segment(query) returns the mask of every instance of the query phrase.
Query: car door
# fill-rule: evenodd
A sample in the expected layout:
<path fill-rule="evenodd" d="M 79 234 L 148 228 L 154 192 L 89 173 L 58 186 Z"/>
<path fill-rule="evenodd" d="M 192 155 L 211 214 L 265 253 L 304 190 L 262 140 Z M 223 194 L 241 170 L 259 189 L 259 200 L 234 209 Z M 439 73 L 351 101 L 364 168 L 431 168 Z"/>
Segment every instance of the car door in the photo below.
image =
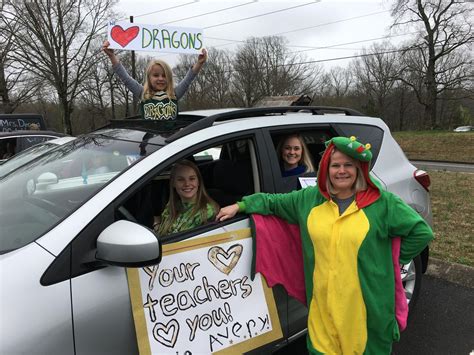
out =
<path fill-rule="evenodd" d="M 215 161 L 204 161 L 202 165 L 204 170 L 214 163 L 214 168 L 219 164 L 224 165 L 220 172 L 227 171 L 229 162 L 234 162 L 240 167 L 248 152 L 253 170 L 251 174 L 253 189 L 257 191 L 274 191 L 266 150 L 260 131 L 245 131 L 207 140 L 202 143 L 193 145 L 186 149 L 179 148 L 168 160 L 156 159 L 156 168 L 146 174 L 123 192 L 89 224 L 71 243 L 70 250 L 65 249 L 58 258 L 50 273 L 50 283 L 54 283 L 56 279 L 66 278 L 67 274 L 62 276 L 61 265 L 71 265 L 71 285 L 72 313 L 74 321 L 74 337 L 76 354 L 101 354 L 105 353 L 124 354 L 138 353 L 137 341 L 125 268 L 104 265 L 95 260 L 96 238 L 107 226 L 120 219 L 134 220 L 150 227 L 150 207 L 155 212 L 159 207 L 148 205 L 150 200 L 147 196 L 163 190 L 159 187 L 161 179 L 165 177 L 170 165 L 183 158 L 188 158 L 213 148 L 222 149 L 220 158 Z M 250 224 L 247 216 L 242 215 L 224 223 L 213 223 L 196 229 L 175 234 L 163 239 L 166 244 L 206 237 L 248 228 Z M 287 334 L 287 295 L 281 287 L 274 287 L 273 292 L 284 338 Z M 218 183 L 237 178 L 230 170 L 227 175 L 209 183 L 209 189 L 216 189 L 216 195 L 224 198 L 235 197 L 237 193 L 244 193 L 244 190 L 236 191 L 222 190 Z M 270 350 L 274 345 L 259 349 L 257 353 Z M 245 151 L 241 142 L 248 142 L 249 151 Z M 148 163 L 155 158 L 153 154 L 146 159 Z M 160 196 L 153 195 L 153 201 L 160 200 Z M 234 184 L 227 182 L 226 187 L 232 188 Z M 212 176 L 215 172 L 206 172 L 207 176 Z M 181 147 L 182 142 L 177 142 L 177 146 Z M 235 184 L 242 185 L 240 180 Z M 170 143 L 169 151 L 173 149 Z"/>

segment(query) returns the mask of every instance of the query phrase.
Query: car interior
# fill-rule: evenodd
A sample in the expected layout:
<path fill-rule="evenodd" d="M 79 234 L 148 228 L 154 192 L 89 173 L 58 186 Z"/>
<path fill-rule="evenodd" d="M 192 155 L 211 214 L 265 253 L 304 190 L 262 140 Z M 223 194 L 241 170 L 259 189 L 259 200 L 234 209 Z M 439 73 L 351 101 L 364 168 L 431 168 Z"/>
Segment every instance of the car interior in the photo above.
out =
<path fill-rule="evenodd" d="M 202 176 L 204 185 L 209 195 L 221 206 L 226 206 L 240 200 L 244 196 L 261 190 L 254 147 L 251 139 L 242 139 L 227 142 L 218 146 L 212 146 L 194 153 L 185 158 L 195 163 L 198 167 Z M 170 166 L 160 172 L 128 199 L 123 205 L 136 221 L 151 228 L 153 224 L 154 216 L 160 216 L 168 201 L 170 193 Z M 130 219 L 130 215 L 125 217 Z"/>
<path fill-rule="evenodd" d="M 198 167 L 202 176 L 204 184 L 208 193 L 221 207 L 229 205 L 241 200 L 243 196 L 260 191 L 260 184 L 257 161 L 254 144 L 251 139 L 239 139 L 225 142 L 216 146 L 211 146 L 193 153 L 185 158 L 195 163 Z M 152 229 L 154 221 L 154 216 L 160 216 L 169 200 L 170 190 L 170 165 L 159 172 L 128 199 L 123 205 L 125 211 L 120 212 L 118 218 L 129 218 Z M 325 148 L 324 143 L 331 136 L 325 131 L 312 131 L 301 133 L 304 139 L 312 158 L 315 168 L 317 168 L 321 155 Z M 286 131 L 272 134 L 275 151 L 279 141 L 290 133 Z M 297 177 L 288 177 L 284 183 L 288 192 L 295 188 Z M 316 173 L 309 173 L 308 176 L 316 177 Z"/>

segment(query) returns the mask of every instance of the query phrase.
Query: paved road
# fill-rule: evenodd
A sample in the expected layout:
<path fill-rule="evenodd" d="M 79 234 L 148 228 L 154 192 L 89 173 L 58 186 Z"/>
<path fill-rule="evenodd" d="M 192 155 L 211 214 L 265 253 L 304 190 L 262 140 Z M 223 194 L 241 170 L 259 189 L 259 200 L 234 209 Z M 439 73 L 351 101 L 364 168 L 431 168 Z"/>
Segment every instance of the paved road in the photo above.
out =
<path fill-rule="evenodd" d="M 413 161 L 412 159 L 411 163 L 415 166 L 420 169 L 427 170 L 433 170 L 454 171 L 469 172 L 474 173 L 474 164 L 466 163 L 454 163 L 448 162 L 426 161 Z"/>
<path fill-rule="evenodd" d="M 403 332 L 399 343 L 394 344 L 393 355 L 418 355 L 422 354 L 433 355 L 469 355 L 474 349 L 474 289 L 446 281 L 429 275 L 424 275 L 419 301 L 411 315 L 407 329 Z M 307 354 L 304 341 L 297 341 L 291 348 L 278 352 L 278 355 Z"/>

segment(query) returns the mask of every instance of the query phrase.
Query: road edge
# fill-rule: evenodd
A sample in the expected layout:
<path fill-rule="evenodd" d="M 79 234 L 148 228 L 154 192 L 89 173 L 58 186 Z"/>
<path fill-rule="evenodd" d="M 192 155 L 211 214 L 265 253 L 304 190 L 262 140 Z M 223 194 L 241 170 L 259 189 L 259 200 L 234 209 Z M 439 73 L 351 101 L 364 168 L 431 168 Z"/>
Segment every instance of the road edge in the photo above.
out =
<path fill-rule="evenodd" d="M 461 285 L 470 288 L 474 288 L 474 267 L 444 261 L 436 258 L 430 257 L 426 274 L 434 277 L 443 279 L 447 281 Z"/>

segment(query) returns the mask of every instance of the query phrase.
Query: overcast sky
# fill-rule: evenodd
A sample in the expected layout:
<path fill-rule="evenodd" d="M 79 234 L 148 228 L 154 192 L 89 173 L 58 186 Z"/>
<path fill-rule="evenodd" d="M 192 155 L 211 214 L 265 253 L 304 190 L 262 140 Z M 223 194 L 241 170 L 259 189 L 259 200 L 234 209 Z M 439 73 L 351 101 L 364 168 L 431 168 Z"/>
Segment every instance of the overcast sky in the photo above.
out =
<path fill-rule="evenodd" d="M 167 24 L 178 27 L 195 27 L 203 29 L 205 47 L 214 47 L 233 51 L 240 42 L 252 36 L 259 37 L 274 35 L 280 35 L 286 38 L 291 51 L 303 51 L 309 61 L 325 60 L 355 55 L 364 47 L 369 47 L 372 43 L 384 41 L 380 38 L 390 34 L 388 28 L 392 22 L 390 11 L 391 0 L 342 1 L 338 0 L 306 1 L 269 1 L 265 0 L 251 1 L 212 1 L 208 0 L 192 1 L 120 0 L 115 10 L 127 19 L 134 15 L 134 22 L 144 24 Z M 177 54 L 143 53 L 162 58 L 172 65 L 176 64 Z M 323 61 L 325 66 L 346 65 L 348 60 Z M 395 44 L 410 37 L 409 35 L 388 38 Z"/>

